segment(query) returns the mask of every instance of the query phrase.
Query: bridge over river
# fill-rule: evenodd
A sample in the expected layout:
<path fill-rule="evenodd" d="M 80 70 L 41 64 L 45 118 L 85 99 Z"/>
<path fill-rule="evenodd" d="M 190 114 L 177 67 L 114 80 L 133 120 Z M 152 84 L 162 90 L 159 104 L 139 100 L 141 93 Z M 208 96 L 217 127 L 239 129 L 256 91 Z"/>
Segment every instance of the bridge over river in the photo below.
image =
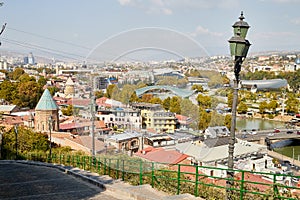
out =
<path fill-rule="evenodd" d="M 278 130 L 281 132 L 274 133 L 274 129 L 270 130 L 252 131 L 245 133 L 242 132 L 236 133 L 236 137 L 241 139 L 246 140 L 250 142 L 257 142 L 261 144 L 265 144 L 265 139 L 267 138 L 271 141 L 278 141 L 290 139 L 300 139 L 300 134 L 297 134 L 297 131 L 294 129 L 282 129 Z M 288 133 L 289 131 L 293 133 Z"/>

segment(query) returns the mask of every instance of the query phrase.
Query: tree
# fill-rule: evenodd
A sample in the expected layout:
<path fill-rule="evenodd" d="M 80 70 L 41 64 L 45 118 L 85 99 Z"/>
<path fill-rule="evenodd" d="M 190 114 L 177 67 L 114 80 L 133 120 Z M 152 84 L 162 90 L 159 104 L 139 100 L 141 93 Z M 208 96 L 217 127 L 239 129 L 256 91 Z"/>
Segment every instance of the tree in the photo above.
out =
<path fill-rule="evenodd" d="M 286 107 L 286 112 L 291 113 L 298 113 L 299 107 L 299 100 L 294 96 L 296 95 L 290 94 L 288 96 L 288 100 L 285 101 Z"/>
<path fill-rule="evenodd" d="M 149 103 L 152 98 L 153 98 L 153 94 L 143 94 L 142 97 L 141 101 L 144 102 Z"/>
<path fill-rule="evenodd" d="M 200 108 L 199 111 L 199 122 L 198 126 L 199 130 L 205 130 L 209 125 L 211 121 L 211 113 L 207 113 L 205 110 Z"/>
<path fill-rule="evenodd" d="M 268 103 L 266 101 L 262 101 L 261 103 L 260 101 L 259 108 L 259 112 L 262 114 L 264 114 L 265 111 L 268 107 Z"/>
<path fill-rule="evenodd" d="M 206 95 L 199 94 L 196 99 L 198 102 L 199 107 L 201 107 L 203 109 L 207 109 L 211 107 L 211 98 L 208 96 L 204 96 Z"/>
<path fill-rule="evenodd" d="M 14 71 L 9 73 L 8 76 L 10 79 L 14 80 L 18 80 L 20 76 L 24 74 L 26 72 L 21 68 L 15 68 L 15 70 Z"/>
<path fill-rule="evenodd" d="M 232 116 L 228 114 L 226 116 L 225 114 L 224 124 L 230 131 L 231 128 L 231 122 Z"/>
<path fill-rule="evenodd" d="M 60 91 L 58 90 L 60 89 L 55 86 L 49 86 L 51 87 L 47 87 L 47 88 L 52 96 L 54 96 L 56 92 Z"/>
<path fill-rule="evenodd" d="M 47 134 L 38 133 L 26 128 L 18 126 L 18 154 L 26 153 L 28 152 L 41 151 L 46 152 L 49 148 L 49 143 Z M 6 155 L 14 154 L 16 149 L 15 150 L 16 142 L 16 136 L 14 128 L 11 128 L 9 131 L 3 134 L 2 145 L 3 154 Z"/>
<path fill-rule="evenodd" d="M 130 103 L 139 102 L 140 100 L 136 93 L 137 92 L 133 92 L 133 94 L 131 96 L 129 101 Z"/>
<path fill-rule="evenodd" d="M 99 98 L 104 97 L 105 94 L 104 93 L 102 90 L 95 91 L 95 94 L 94 94 L 96 98 Z"/>
<path fill-rule="evenodd" d="M 167 97 L 167 98 L 163 100 L 162 104 L 164 109 L 166 110 L 170 110 L 170 102 L 171 98 L 169 97 Z"/>
<path fill-rule="evenodd" d="M 268 105 L 268 109 L 272 110 L 274 114 L 276 111 L 277 106 L 278 108 L 278 104 L 276 100 L 271 100 L 273 101 L 270 101 Z"/>
<path fill-rule="evenodd" d="M 162 104 L 162 100 L 158 97 L 152 97 L 154 98 L 150 99 L 149 103 L 154 104 Z"/>
<path fill-rule="evenodd" d="M 170 110 L 169 108 L 170 112 L 171 112 L 179 114 L 181 114 L 181 109 L 180 105 L 181 99 L 179 97 L 175 96 L 173 96 L 170 101 Z"/>
<path fill-rule="evenodd" d="M 3 81 L 0 85 L 0 98 L 5 100 L 11 103 L 12 103 L 13 100 L 17 98 L 17 88 L 18 84 L 17 83 L 13 83 L 7 80 Z"/>
<path fill-rule="evenodd" d="M 70 116 L 74 115 L 78 115 L 79 111 L 79 109 L 78 108 L 74 108 L 74 106 L 72 105 L 68 105 L 67 107 L 61 110 L 63 114 L 63 115 Z"/>
<path fill-rule="evenodd" d="M 106 96 L 108 98 L 112 98 L 115 90 L 117 90 L 117 85 L 113 84 L 107 86 L 105 97 Z"/>
<path fill-rule="evenodd" d="M 227 98 L 227 104 L 229 108 L 232 108 L 233 98 L 233 93 L 228 93 Z"/>
<path fill-rule="evenodd" d="M 198 94 L 200 92 L 201 93 L 205 92 L 204 91 L 203 87 L 200 85 L 193 85 L 191 89 L 196 91 Z"/>
<path fill-rule="evenodd" d="M 132 85 L 127 84 L 125 85 L 124 85 L 120 93 L 120 99 L 119 99 L 122 103 L 127 104 L 131 103 L 130 102 L 130 98 L 132 97 L 133 93 L 135 93 L 135 87 Z"/>
<path fill-rule="evenodd" d="M 182 100 L 180 104 L 181 110 L 181 114 L 188 117 L 192 119 L 193 123 L 189 126 L 194 129 L 198 129 L 198 124 L 197 126 L 199 119 L 199 110 L 198 106 L 194 104 L 188 99 L 182 99 Z"/>
<path fill-rule="evenodd" d="M 40 76 L 38 80 L 38 84 L 42 86 L 46 85 L 47 83 L 47 78 L 46 80 L 44 76 Z"/>
<path fill-rule="evenodd" d="M 248 110 L 248 108 L 247 104 L 243 103 L 245 102 L 241 102 L 238 104 L 237 111 L 238 113 L 242 114 L 246 114 Z"/>
<path fill-rule="evenodd" d="M 12 100 L 13 103 L 21 107 L 25 107 L 34 108 L 38 102 L 42 94 L 42 88 L 37 82 L 33 81 L 29 81 L 27 82 L 21 82 L 20 81 L 19 86 L 17 89 L 18 93 L 17 98 Z"/>

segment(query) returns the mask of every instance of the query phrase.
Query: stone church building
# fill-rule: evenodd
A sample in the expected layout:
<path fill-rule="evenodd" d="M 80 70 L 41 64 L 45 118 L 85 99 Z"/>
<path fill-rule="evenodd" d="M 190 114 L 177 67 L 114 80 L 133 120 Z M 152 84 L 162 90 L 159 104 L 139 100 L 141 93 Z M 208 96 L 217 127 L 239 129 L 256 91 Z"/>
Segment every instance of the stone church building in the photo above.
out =
<path fill-rule="evenodd" d="M 50 127 L 51 127 L 51 131 L 59 131 L 59 109 L 56 103 L 53 99 L 48 89 L 45 89 L 35 109 L 35 130 L 37 131 L 44 132 L 48 132 Z"/>

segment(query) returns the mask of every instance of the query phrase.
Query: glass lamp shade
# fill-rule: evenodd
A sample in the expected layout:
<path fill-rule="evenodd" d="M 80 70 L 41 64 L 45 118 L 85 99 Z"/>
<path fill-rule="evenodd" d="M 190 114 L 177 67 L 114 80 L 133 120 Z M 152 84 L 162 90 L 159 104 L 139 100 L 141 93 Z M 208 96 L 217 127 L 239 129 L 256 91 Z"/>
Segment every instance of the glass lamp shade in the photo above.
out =
<path fill-rule="evenodd" d="M 246 49 L 247 44 L 246 40 L 238 35 L 237 36 L 233 36 L 229 41 L 230 45 L 230 48 L 231 56 L 236 56 L 245 57 L 248 51 L 249 47 L 247 48 Z"/>
<path fill-rule="evenodd" d="M 245 39 L 249 28 L 249 25 L 248 27 L 244 27 L 240 26 L 236 27 L 232 26 L 234 27 L 234 35 L 237 35 L 235 34 L 240 33 L 240 36 Z"/>

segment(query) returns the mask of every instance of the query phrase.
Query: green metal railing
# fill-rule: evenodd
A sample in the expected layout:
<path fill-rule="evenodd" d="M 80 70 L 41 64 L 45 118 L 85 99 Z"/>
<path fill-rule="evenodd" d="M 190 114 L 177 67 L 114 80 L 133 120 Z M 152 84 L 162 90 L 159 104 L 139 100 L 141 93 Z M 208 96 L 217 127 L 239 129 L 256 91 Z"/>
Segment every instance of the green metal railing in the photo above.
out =
<path fill-rule="evenodd" d="M 231 199 L 290 199 L 300 199 L 300 190 L 295 180 L 299 180 L 300 176 L 295 176 L 287 174 L 276 174 L 239 170 L 232 170 L 235 174 L 234 180 L 230 180 L 225 176 L 228 169 L 212 167 L 198 166 L 183 164 L 170 165 L 166 163 L 147 162 L 139 159 L 129 159 L 83 156 L 76 155 L 52 154 L 50 159 L 47 154 L 35 154 L 31 153 L 19 157 L 22 159 L 45 162 L 50 162 L 96 172 L 101 175 L 108 175 L 116 179 L 121 179 L 135 185 L 149 184 L 154 188 L 170 193 L 175 194 L 188 193 L 208 199 L 223 199 L 227 191 L 230 190 L 232 195 Z M 249 179 L 250 176 L 254 177 L 254 175 L 262 177 L 269 181 L 257 182 Z M 226 188 L 226 181 L 233 181 L 234 185 L 230 188 Z M 293 184 L 285 185 L 288 181 Z"/>

